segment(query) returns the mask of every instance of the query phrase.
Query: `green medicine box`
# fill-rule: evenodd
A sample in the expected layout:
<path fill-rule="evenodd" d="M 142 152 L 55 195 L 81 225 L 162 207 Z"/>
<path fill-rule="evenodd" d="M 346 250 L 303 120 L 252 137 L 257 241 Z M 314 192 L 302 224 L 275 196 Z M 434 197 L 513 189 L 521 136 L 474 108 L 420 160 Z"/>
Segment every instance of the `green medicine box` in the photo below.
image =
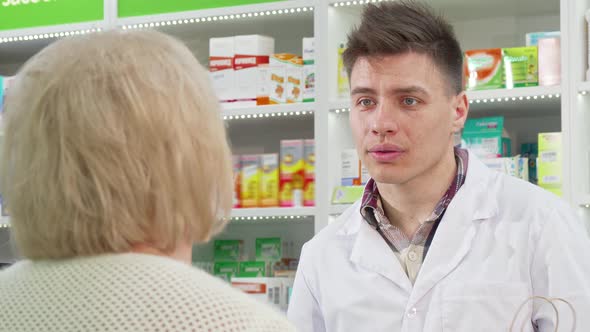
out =
<path fill-rule="evenodd" d="M 547 190 L 562 186 L 562 146 L 561 133 L 557 132 L 555 133 L 540 133 L 538 137 L 538 145 L 539 153 L 537 165 L 537 172 L 539 185 Z"/>
<path fill-rule="evenodd" d="M 236 277 L 244 277 L 248 278 L 253 277 L 251 278 L 258 277 L 266 277 L 266 262 L 262 261 L 246 261 L 239 264 L 239 271 Z"/>
<path fill-rule="evenodd" d="M 239 271 L 239 263 L 237 262 L 215 262 L 214 265 L 213 270 L 213 274 L 226 280 L 226 281 L 230 281 L 232 277 L 235 277 Z"/>
<path fill-rule="evenodd" d="M 214 261 L 238 261 L 241 259 L 243 252 L 243 240 L 214 240 Z"/>
<path fill-rule="evenodd" d="M 504 129 L 504 117 L 486 117 L 488 118 L 470 119 L 467 120 L 463 131 L 462 144 L 473 153 L 481 159 L 504 157 L 511 157 L 511 140 L 508 138 Z"/>
<path fill-rule="evenodd" d="M 256 259 L 258 261 L 279 261 L 282 257 L 282 249 L 281 238 L 257 238 L 255 243 Z"/>
<path fill-rule="evenodd" d="M 502 49 L 502 54 L 504 65 L 504 79 L 506 88 L 538 86 L 538 50 L 536 46 L 526 47 L 506 48 Z"/>

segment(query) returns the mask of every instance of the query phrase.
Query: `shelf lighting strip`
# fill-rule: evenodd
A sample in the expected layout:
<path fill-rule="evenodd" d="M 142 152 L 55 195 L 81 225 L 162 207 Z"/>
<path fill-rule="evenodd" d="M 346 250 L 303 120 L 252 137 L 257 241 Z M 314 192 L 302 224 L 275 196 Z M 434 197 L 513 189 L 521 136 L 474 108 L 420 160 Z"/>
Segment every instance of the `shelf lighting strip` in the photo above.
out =
<path fill-rule="evenodd" d="M 259 217 L 255 216 L 241 217 L 232 217 L 232 221 L 263 221 L 276 219 L 289 220 L 298 220 L 307 218 L 307 216 L 295 216 L 291 215 L 293 216 L 269 216 Z"/>
<path fill-rule="evenodd" d="M 299 8 L 282 9 L 251 12 L 226 15 L 218 15 L 186 19 L 170 20 L 155 22 L 124 25 L 121 28 L 125 30 L 130 29 L 140 29 L 188 24 L 211 22 L 225 21 L 229 20 L 251 18 L 268 16 L 312 12 L 315 7 L 297 7 Z"/>
<path fill-rule="evenodd" d="M 258 114 L 254 114 L 232 115 L 224 115 L 223 118 L 225 120 L 252 119 L 265 118 L 276 117 L 299 116 L 306 115 L 310 115 L 313 113 L 310 111 L 298 111 L 294 112 L 278 112 Z"/>
<path fill-rule="evenodd" d="M 25 41 L 39 40 L 57 38 L 61 38 L 78 35 L 82 35 L 101 31 L 101 28 L 94 28 L 90 29 L 82 30 L 67 31 L 50 33 L 40 34 L 35 34 L 20 36 L 10 37 L 6 37 L 0 38 L 0 43 L 20 42 Z"/>
<path fill-rule="evenodd" d="M 5 228 L 10 228 L 10 224 L 0 224 L 0 229 Z"/>
<path fill-rule="evenodd" d="M 548 99 L 559 98 L 561 97 L 559 93 L 554 94 L 527 96 L 512 97 L 496 98 L 489 98 L 475 99 L 469 100 L 469 103 L 472 104 L 488 103 L 501 102 L 517 101 L 529 100 Z"/>
<path fill-rule="evenodd" d="M 584 96 L 588 94 L 588 91 L 583 90 L 585 91 L 580 91 L 579 93 L 580 95 L 584 95 Z"/>
<path fill-rule="evenodd" d="M 393 1 L 391 0 L 356 0 L 354 1 L 345 1 L 337 2 L 333 4 L 333 7 L 344 7 L 348 6 L 361 5 L 371 3 L 375 3 L 387 1 Z"/>

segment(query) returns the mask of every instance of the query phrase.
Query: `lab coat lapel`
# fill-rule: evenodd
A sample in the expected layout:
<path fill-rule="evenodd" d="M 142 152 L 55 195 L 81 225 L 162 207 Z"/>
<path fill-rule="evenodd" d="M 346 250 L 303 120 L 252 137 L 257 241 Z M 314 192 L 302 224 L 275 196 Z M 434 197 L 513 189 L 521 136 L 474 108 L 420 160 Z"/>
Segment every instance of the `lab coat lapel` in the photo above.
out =
<path fill-rule="evenodd" d="M 403 270 L 399 261 L 392 250 L 378 232 L 374 229 L 359 215 L 357 221 L 360 223 L 357 235 L 351 252 L 350 259 L 353 263 L 365 269 L 379 274 L 388 279 L 410 294 L 412 290 L 412 285 L 406 274 Z"/>
<path fill-rule="evenodd" d="M 475 221 L 490 218 L 497 213 L 497 202 L 493 194 L 489 193 L 491 172 L 483 163 L 470 154 L 469 166 L 466 181 L 452 201 L 439 225 L 415 284 L 413 292 L 410 298 L 410 306 L 415 304 L 444 278 L 455 269 L 469 252 L 477 230 Z"/>

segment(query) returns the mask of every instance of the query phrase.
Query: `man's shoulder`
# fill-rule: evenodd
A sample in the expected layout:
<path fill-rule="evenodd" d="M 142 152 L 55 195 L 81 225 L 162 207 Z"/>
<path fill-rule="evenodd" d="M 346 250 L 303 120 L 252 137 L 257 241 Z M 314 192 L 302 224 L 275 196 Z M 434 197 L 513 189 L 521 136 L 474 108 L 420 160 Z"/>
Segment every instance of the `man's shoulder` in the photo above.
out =
<path fill-rule="evenodd" d="M 504 204 L 518 204 L 522 207 L 528 206 L 532 206 L 537 209 L 546 210 L 561 209 L 563 208 L 568 209 L 567 203 L 562 199 L 549 191 L 531 183 L 505 174 L 498 174 L 497 181 L 493 181 L 497 187 L 497 199 Z"/>

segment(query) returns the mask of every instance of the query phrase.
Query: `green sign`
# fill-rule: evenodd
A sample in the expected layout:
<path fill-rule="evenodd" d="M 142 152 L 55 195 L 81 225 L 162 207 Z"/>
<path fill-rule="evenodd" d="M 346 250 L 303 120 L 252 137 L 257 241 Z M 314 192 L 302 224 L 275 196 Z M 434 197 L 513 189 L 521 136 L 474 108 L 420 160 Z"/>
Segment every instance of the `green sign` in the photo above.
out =
<path fill-rule="evenodd" d="M 77 23 L 93 21 L 101 21 L 104 17 L 104 7 L 103 0 L 0 0 L 0 31 L 36 27 Z"/>
<path fill-rule="evenodd" d="M 206 9 L 254 4 L 273 2 L 277 2 L 277 0 L 156 0 L 118 0 L 118 17 L 127 17 L 151 15 L 187 11 Z"/>

